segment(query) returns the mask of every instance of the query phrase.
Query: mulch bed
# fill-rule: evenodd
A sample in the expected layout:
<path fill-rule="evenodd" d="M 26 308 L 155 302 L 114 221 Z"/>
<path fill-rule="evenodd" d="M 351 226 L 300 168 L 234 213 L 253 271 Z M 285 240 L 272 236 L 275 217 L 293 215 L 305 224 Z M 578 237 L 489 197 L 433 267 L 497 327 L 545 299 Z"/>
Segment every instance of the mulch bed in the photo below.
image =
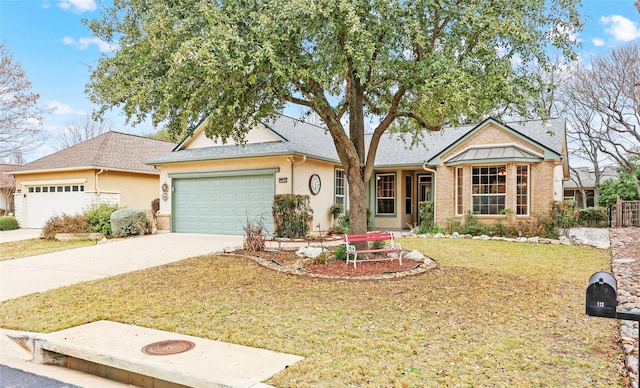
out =
<path fill-rule="evenodd" d="M 326 263 L 319 264 L 308 258 L 303 259 L 295 255 L 295 251 L 283 250 L 270 250 L 255 253 L 240 251 L 234 254 L 251 258 L 261 265 L 279 271 L 292 274 L 314 277 L 337 279 L 354 279 L 363 280 L 394 278 L 422 273 L 436 267 L 435 262 L 429 259 L 424 263 L 409 259 L 403 258 L 401 265 L 397 259 L 393 260 L 366 262 L 358 262 L 355 269 L 351 262 L 347 265 L 345 261 L 339 260 L 331 260 Z"/>

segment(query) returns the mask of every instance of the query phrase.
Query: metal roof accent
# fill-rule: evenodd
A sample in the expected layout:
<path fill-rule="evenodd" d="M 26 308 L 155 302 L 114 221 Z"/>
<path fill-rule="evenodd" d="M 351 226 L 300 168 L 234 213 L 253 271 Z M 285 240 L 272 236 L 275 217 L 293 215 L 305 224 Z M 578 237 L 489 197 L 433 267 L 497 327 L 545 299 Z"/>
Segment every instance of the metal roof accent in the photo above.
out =
<path fill-rule="evenodd" d="M 528 162 L 541 162 L 544 160 L 544 156 L 537 155 L 522 148 L 514 145 L 502 145 L 504 146 L 471 147 L 445 161 L 445 165 L 452 166 L 461 164 L 484 162 L 513 161 Z"/>

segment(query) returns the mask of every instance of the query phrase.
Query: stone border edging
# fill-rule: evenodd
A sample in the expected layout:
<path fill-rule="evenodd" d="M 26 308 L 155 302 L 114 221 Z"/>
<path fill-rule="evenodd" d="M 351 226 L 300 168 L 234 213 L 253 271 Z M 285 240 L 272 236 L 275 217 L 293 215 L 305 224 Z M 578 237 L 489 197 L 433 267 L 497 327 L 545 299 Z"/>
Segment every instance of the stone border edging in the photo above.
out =
<path fill-rule="evenodd" d="M 379 280 L 392 279 L 421 274 L 433 269 L 437 268 L 437 263 L 432 258 L 425 258 L 425 262 L 417 263 L 416 267 L 406 270 L 399 271 L 391 273 L 387 273 L 371 276 L 359 276 L 349 277 L 307 273 L 292 265 L 281 265 L 273 260 L 255 255 L 251 255 L 232 253 L 225 253 L 222 255 L 251 259 L 261 266 L 273 270 L 287 274 L 312 278 L 316 278 L 334 280 Z"/>

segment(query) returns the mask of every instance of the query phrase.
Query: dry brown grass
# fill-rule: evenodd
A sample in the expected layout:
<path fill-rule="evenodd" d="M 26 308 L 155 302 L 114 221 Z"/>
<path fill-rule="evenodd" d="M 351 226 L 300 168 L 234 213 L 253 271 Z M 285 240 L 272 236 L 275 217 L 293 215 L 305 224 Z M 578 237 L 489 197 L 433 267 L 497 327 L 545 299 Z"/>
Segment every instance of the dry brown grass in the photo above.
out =
<path fill-rule="evenodd" d="M 0 327 L 47 332 L 98 320 L 105 319 L 301 355 L 307 357 L 266 382 L 277 387 L 338 386 L 405 387 L 458 386 L 465 387 L 622 387 L 620 351 L 616 341 L 616 321 L 586 317 L 584 313 L 584 292 L 588 278 L 593 272 L 609 268 L 609 252 L 586 248 L 461 240 L 402 240 L 404 247 L 417 249 L 438 260 L 439 268 L 427 274 L 390 281 L 331 281 L 286 275 L 263 268 L 252 261 L 234 257 L 212 255 L 193 258 L 164 266 L 33 295 L 0 303 Z"/>
<path fill-rule="evenodd" d="M 83 240 L 63 242 L 64 241 L 38 239 L 38 238 L 4 243 L 0 244 L 0 261 L 37 255 L 76 248 L 95 244 L 95 241 Z"/>

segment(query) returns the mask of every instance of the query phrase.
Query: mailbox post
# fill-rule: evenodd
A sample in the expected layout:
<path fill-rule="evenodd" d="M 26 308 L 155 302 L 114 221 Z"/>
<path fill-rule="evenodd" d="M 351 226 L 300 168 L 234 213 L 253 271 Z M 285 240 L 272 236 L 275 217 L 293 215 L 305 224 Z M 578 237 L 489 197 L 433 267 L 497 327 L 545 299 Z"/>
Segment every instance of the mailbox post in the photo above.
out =
<path fill-rule="evenodd" d="M 615 278 L 612 274 L 605 272 L 596 272 L 590 277 L 588 286 L 586 292 L 586 314 L 590 316 L 627 320 L 640 322 L 640 313 L 617 312 L 617 282 Z M 640 326 L 639 329 L 639 351 L 638 360 L 640 365 Z"/>

